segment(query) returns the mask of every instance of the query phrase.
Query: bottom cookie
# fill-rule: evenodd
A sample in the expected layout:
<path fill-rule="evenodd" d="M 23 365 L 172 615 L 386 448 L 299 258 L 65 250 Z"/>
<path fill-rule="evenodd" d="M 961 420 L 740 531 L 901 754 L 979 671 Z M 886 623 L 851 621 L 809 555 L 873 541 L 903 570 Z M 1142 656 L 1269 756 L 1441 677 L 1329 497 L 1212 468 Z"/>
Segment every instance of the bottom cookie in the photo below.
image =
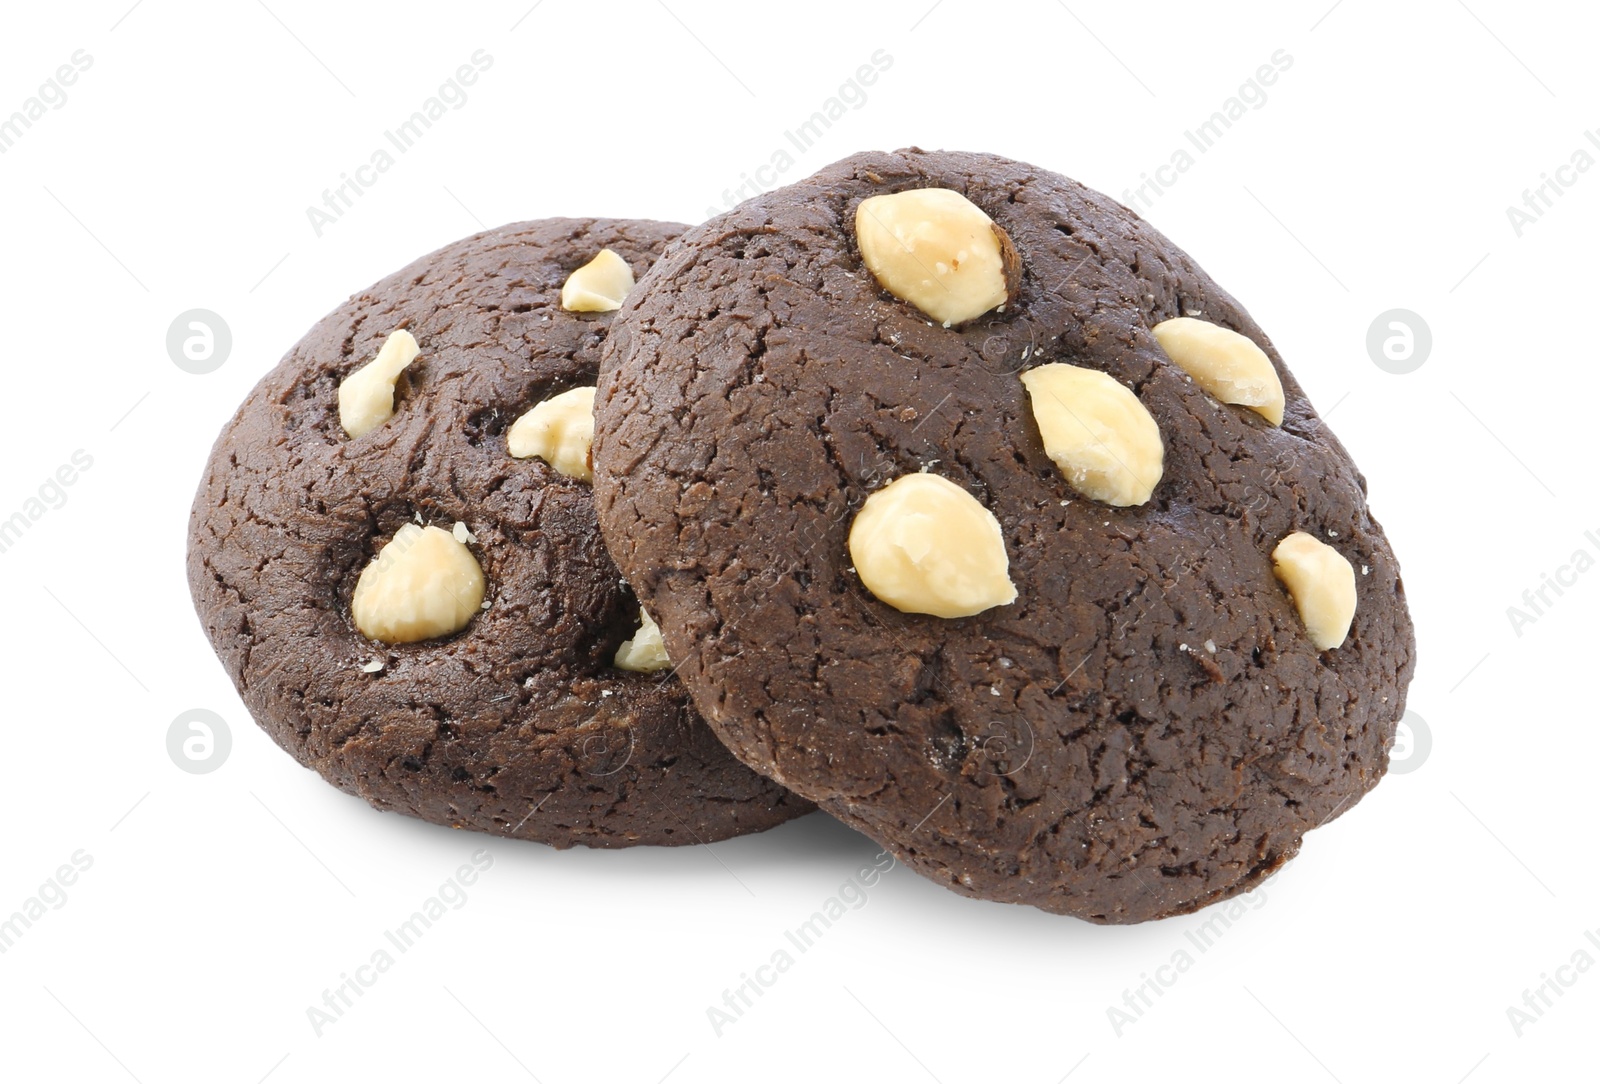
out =
<path fill-rule="evenodd" d="M 561 473 L 543 458 L 514 458 L 506 446 L 509 426 L 546 399 L 593 384 L 610 313 L 563 308 L 562 290 L 571 273 L 607 249 L 641 275 L 682 227 L 653 222 L 561 219 L 509 225 L 447 246 L 357 294 L 317 324 L 256 387 L 216 442 L 191 513 L 188 573 L 197 612 L 219 656 L 256 721 L 300 762 L 374 805 L 441 824 L 564 846 L 690 845 L 762 830 L 812 810 L 812 805 L 736 762 L 696 713 L 669 668 L 642 672 L 618 667 L 618 650 L 641 631 L 642 614 L 600 541 L 588 481 Z M 480 571 L 464 628 L 408 643 L 405 620 L 380 622 L 387 643 L 364 635 L 351 611 L 357 583 L 367 568 L 413 567 L 421 538 Z M 409 332 L 418 352 L 395 381 L 391 400 L 356 426 L 340 385 L 379 355 L 392 332 Z M 371 591 L 369 610 L 395 605 Z"/>

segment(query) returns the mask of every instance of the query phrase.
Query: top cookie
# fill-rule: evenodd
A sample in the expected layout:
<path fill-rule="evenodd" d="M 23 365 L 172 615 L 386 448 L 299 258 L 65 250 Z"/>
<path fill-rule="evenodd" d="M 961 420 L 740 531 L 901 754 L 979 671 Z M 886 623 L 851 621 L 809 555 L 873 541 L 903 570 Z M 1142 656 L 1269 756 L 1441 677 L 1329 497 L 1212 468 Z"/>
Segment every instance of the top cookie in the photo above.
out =
<path fill-rule="evenodd" d="M 1347 809 L 1382 776 L 1413 665 L 1413 635 L 1394 554 L 1367 509 L 1362 478 L 1256 323 L 1190 259 L 1128 209 L 1061 176 L 1001 157 L 915 151 L 859 154 L 687 232 L 622 307 L 603 356 L 594 451 L 598 513 L 609 549 L 653 615 L 701 711 L 737 756 L 881 841 L 915 869 L 961 892 L 1112 923 L 1190 911 L 1255 885 L 1295 853 L 1303 833 Z M 928 189 L 960 194 L 947 215 L 923 195 L 861 207 L 873 197 Z"/>
<path fill-rule="evenodd" d="M 509 225 L 448 245 L 354 296 L 318 323 L 258 385 L 217 440 L 192 510 L 188 569 L 195 605 L 214 646 L 253 716 L 283 748 L 339 786 L 375 804 L 436 822 L 562 845 L 690 844 L 760 830 L 807 811 L 811 806 L 738 763 L 721 747 L 666 669 L 641 672 L 619 668 L 618 651 L 640 631 L 641 613 L 598 537 L 584 453 L 556 437 L 588 420 L 586 410 L 519 435 L 512 425 L 541 403 L 570 404 L 594 383 L 620 264 L 643 272 L 683 227 L 644 221 L 558 219 Z M 604 249 L 599 275 L 572 275 Z"/>

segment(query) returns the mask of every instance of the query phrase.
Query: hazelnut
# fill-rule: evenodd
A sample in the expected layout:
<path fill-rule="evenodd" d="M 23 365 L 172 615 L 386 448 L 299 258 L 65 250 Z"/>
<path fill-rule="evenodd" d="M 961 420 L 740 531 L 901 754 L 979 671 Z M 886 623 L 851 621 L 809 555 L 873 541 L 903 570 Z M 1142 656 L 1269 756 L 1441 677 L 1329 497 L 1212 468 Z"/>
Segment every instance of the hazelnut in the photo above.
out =
<path fill-rule="evenodd" d="M 350 438 L 358 438 L 387 421 L 394 413 L 394 388 L 400 374 L 418 356 L 420 349 L 411 332 L 401 329 L 391 333 L 374 359 L 344 378 L 338 390 L 340 424 Z"/>
<path fill-rule="evenodd" d="M 1306 532 L 1296 531 L 1284 538 L 1273 551 L 1274 573 L 1285 585 L 1295 603 L 1310 639 L 1321 651 L 1340 647 L 1349 633 L 1357 605 L 1354 569 L 1349 561 L 1336 550 Z"/>
<path fill-rule="evenodd" d="M 630 265 L 611 249 L 602 249 L 593 259 L 570 274 L 564 283 L 561 294 L 561 305 L 565 310 L 577 312 L 607 312 L 617 310 L 636 283 Z"/>
<path fill-rule="evenodd" d="M 573 389 L 543 401 L 521 416 L 507 431 L 507 445 L 510 455 L 517 458 L 540 457 L 561 474 L 583 481 L 593 481 L 591 449 L 594 434 L 593 405 L 596 387 L 583 387 Z"/>
<path fill-rule="evenodd" d="M 672 664 L 667 655 L 659 627 L 649 614 L 641 608 L 639 628 L 633 637 L 620 646 L 614 657 L 614 665 L 619 669 L 640 672 L 652 672 L 670 668 Z"/>
<path fill-rule="evenodd" d="M 1021 378 L 1029 394 L 1033 414 L 1046 451 L 1075 490 L 1084 496 L 1119 508 L 1147 502 L 1163 473 L 1163 445 L 1160 430 L 1147 409 L 1132 391 L 1103 372 L 1061 363 L 1050 363 L 1025 372 Z"/>
<path fill-rule="evenodd" d="M 902 476 L 868 497 L 852 523 L 847 545 L 858 576 L 875 597 L 900 611 L 952 618 L 969 616 L 1014 601 L 1017 593 L 1008 575 L 1009 562 L 1001 530 L 994 516 L 966 490 L 939 475 L 920 473 Z"/>
<path fill-rule="evenodd" d="M 450 635 L 465 627 L 471 617 L 480 610 L 485 595 L 485 581 L 480 565 L 470 550 L 453 533 L 434 526 L 422 527 L 407 522 L 360 574 L 352 600 L 352 615 L 358 629 L 369 638 L 391 644 L 414 642 Z"/>
<path fill-rule="evenodd" d="M 1018 260 L 1010 239 L 983 211 L 957 191 L 940 188 L 925 188 L 869 197 L 858 205 L 855 218 L 856 236 L 864 264 L 884 289 L 947 326 L 963 323 L 1007 303 L 1018 279 Z"/>
<path fill-rule="evenodd" d="M 1282 425 L 1285 399 L 1279 376 L 1265 352 L 1250 339 L 1232 330 L 1193 317 L 1180 317 L 1157 324 L 1151 331 L 1165 353 L 1207 392 L 1222 402 L 1250 407 L 1274 425 Z"/>

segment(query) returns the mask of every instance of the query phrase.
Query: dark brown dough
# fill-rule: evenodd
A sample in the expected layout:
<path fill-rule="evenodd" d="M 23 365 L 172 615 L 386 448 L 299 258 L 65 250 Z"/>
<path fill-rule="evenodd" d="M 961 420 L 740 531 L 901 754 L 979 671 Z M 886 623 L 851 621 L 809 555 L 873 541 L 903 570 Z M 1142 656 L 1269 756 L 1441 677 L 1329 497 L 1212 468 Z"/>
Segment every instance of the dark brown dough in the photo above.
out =
<path fill-rule="evenodd" d="M 507 454 L 504 431 L 523 412 L 552 394 L 593 382 L 610 314 L 565 312 L 558 297 L 567 274 L 609 246 L 641 274 L 683 226 L 641 221 L 558 219 L 509 225 L 453 243 L 359 293 L 316 325 L 258 385 L 216 442 L 192 510 L 187 570 L 196 609 L 221 660 L 257 722 L 294 758 L 375 805 L 439 823 L 556 845 L 693 844 L 766 829 L 812 807 L 732 759 L 695 712 L 675 678 L 613 669 L 613 653 L 637 626 L 639 610 L 598 537 L 590 486 L 557 474 L 540 459 L 514 460 Z M 453 637 L 392 647 L 367 640 L 351 624 L 350 599 L 358 574 L 401 525 L 418 518 L 448 530 L 459 520 L 472 530 L 491 605 Z M 422 352 L 403 377 L 393 418 L 354 441 L 338 424 L 337 389 L 398 327 L 411 330 Z M 385 662 L 381 673 L 361 670 L 374 657 Z"/>
<path fill-rule="evenodd" d="M 1396 559 L 1366 504 L 1364 480 L 1258 327 L 1192 260 L 1128 209 L 1064 177 L 998 156 L 913 151 L 859 154 L 687 232 L 623 306 L 604 354 L 597 408 L 596 497 L 607 546 L 654 616 L 699 708 L 738 757 L 880 841 L 917 871 L 959 892 L 1107 922 L 1132 922 L 1191 911 L 1254 886 L 1296 853 L 1304 833 L 1349 808 L 1382 777 L 1414 663 L 1414 641 Z M 970 490 L 1002 524 L 1017 602 L 959 621 L 899 612 L 869 595 L 851 568 L 846 542 L 852 517 L 868 494 L 900 475 L 928 468 Z M 954 330 L 940 326 L 878 287 L 854 247 L 854 209 L 864 197 L 925 185 L 960 190 L 1007 231 L 1023 262 L 1020 293 L 1009 306 Z M 1148 505 L 1117 510 L 1077 496 L 1044 452 L 1018 372 L 1054 360 L 1106 371 L 1137 393 L 1164 433 L 1166 473 Z M 1289 400 L 1283 428 L 1208 396 L 1162 353 L 1148 329 L 1175 315 L 1199 315 L 1249 336 L 1272 356 Z M 1330 542 L 1356 566 L 1359 606 L 1348 642 L 1327 653 L 1313 647 L 1269 560 L 1273 546 L 1296 529 Z"/>

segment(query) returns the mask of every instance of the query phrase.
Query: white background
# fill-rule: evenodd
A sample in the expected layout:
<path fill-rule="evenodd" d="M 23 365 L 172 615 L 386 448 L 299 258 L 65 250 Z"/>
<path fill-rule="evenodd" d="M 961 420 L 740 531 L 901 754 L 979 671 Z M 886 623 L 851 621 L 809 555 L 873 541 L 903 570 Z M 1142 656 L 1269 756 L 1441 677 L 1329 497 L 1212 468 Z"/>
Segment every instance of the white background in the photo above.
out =
<path fill-rule="evenodd" d="M 911 2 L 780 5 L 513 3 L 98 2 L 6 6 L 0 38 L 0 118 L 81 48 L 94 59 L 67 97 L 0 156 L 4 373 L 0 519 L 18 510 L 80 448 L 94 463 L 0 560 L 6 624 L 0 919 L 80 850 L 94 864 L 0 959 L 0 1069 L 8 1078 L 185 1081 L 461 1079 L 580 1081 L 897 1079 L 1117 1082 L 1177 1073 L 1222 1081 L 1245 1069 L 1291 1080 L 1515 1081 L 1590 1076 L 1600 971 L 1584 973 L 1519 1037 L 1506 1013 L 1600 929 L 1600 877 L 1593 859 L 1595 573 L 1586 573 L 1518 636 L 1506 611 L 1581 548 L 1600 556 L 1593 439 L 1595 261 L 1600 169 L 1584 175 L 1518 238 L 1505 213 L 1597 127 L 1593 15 L 1574 5 L 1452 0 L 1175 4 Z M 860 148 L 988 149 L 1053 168 L 1120 197 L 1281 48 L 1293 68 L 1145 214 L 1252 309 L 1362 467 L 1404 568 L 1421 653 L 1410 705 L 1432 730 L 1432 753 L 1323 830 L 1206 953 L 1186 938 L 1208 915 L 1116 929 L 958 897 L 897 868 L 719 1036 L 706 1014 L 877 849 L 821 815 L 712 848 L 595 853 L 488 840 L 494 864 L 453 910 L 319 1038 L 305 1013 L 487 840 L 378 813 L 298 767 L 253 726 L 201 636 L 182 574 L 187 510 L 213 436 L 259 377 L 324 311 L 414 257 L 486 225 L 561 213 L 701 220 L 879 48 L 893 65 L 780 180 L 793 180 Z M 494 63 L 454 110 L 319 239 L 305 213 L 478 48 Z M 1432 327 L 1433 352 L 1414 374 L 1386 374 L 1367 355 L 1367 327 L 1391 308 L 1412 309 Z M 210 376 L 180 372 L 164 343 L 176 314 L 209 308 L 232 327 L 233 352 Z M 223 715 L 233 752 L 212 774 L 180 772 L 165 748 L 169 724 L 192 707 Z M 1106 1011 L 1183 948 L 1195 963 L 1120 1034 Z"/>

